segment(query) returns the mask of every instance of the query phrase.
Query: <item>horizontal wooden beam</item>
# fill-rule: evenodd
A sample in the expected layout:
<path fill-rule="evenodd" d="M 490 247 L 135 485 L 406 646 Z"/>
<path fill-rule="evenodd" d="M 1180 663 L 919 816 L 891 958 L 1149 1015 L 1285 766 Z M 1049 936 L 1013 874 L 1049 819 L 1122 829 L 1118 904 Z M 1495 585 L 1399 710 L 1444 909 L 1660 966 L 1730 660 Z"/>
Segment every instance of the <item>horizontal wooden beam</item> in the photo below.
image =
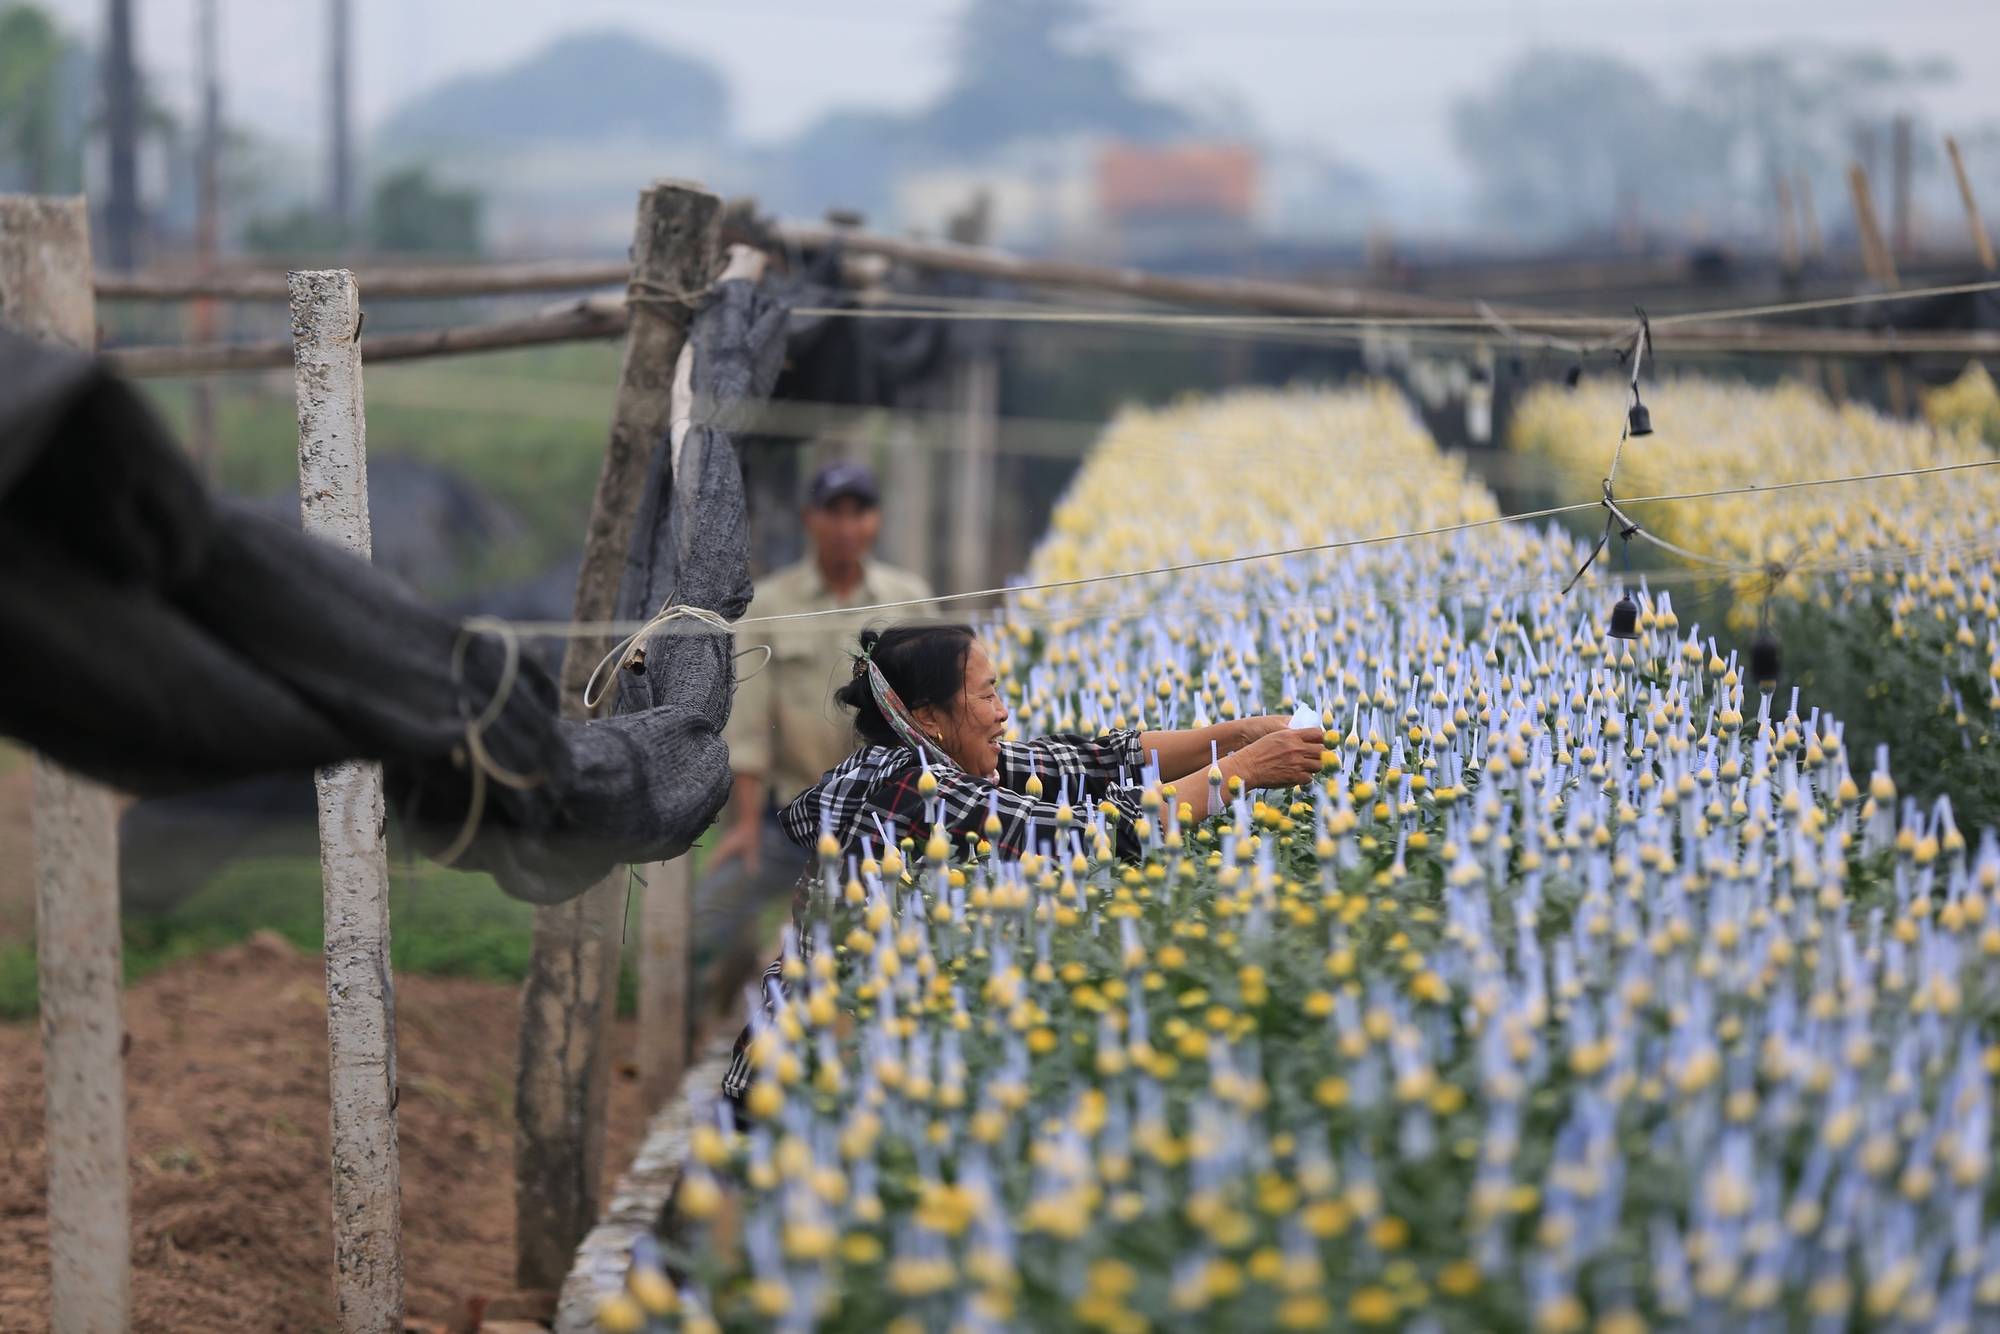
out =
<path fill-rule="evenodd" d="M 1478 318 L 1482 314 L 1474 303 L 1360 289 L 1252 279 L 1182 277 L 1134 269 L 1020 256 L 990 247 L 896 237 L 818 224 L 790 223 L 780 225 L 777 232 L 788 244 L 803 250 L 822 249 L 837 243 L 850 253 L 874 255 L 916 267 L 1031 285 L 1104 292 L 1183 305 L 1226 306 L 1277 314 L 1396 317 Z M 1529 320 L 1548 311 L 1500 311 L 1504 318 Z"/>
<path fill-rule="evenodd" d="M 624 308 L 581 302 L 575 309 L 554 315 L 447 328 L 363 336 L 362 352 L 365 363 L 377 363 L 578 341 L 606 340 L 623 336 L 627 321 Z M 275 368 L 292 365 L 292 345 L 289 339 L 260 342 L 162 345 L 104 349 L 101 356 L 117 371 L 130 377 L 147 378 Z"/>
<path fill-rule="evenodd" d="M 356 280 L 365 299 L 458 297 L 567 290 L 623 285 L 629 277 L 629 262 L 592 260 L 499 264 L 388 266 L 356 271 Z M 289 301 L 285 271 L 237 269 L 212 273 L 182 272 L 126 274 L 100 273 L 94 277 L 96 294 L 100 300 L 175 301 L 205 298 L 244 302 Z"/>
<path fill-rule="evenodd" d="M 1725 322 L 1654 327 L 1654 349 L 1659 355 L 1906 356 L 2000 356 L 2000 332 L 1981 330 L 1898 331 L 1887 332 Z M 621 302 L 589 299 L 555 314 L 526 319 L 363 337 L 364 360 L 378 363 L 569 342 L 604 340 L 623 336 L 628 318 Z M 284 367 L 293 364 L 290 340 L 264 342 L 156 345 L 105 349 L 101 355 L 118 372 L 138 379 Z M 1271 329 L 1272 336 L 1349 333 L 1354 330 L 1313 330 L 1311 326 Z M 1236 332 L 1256 332 L 1253 323 Z M 1565 331 L 1573 336 L 1581 332 L 1571 325 Z"/>

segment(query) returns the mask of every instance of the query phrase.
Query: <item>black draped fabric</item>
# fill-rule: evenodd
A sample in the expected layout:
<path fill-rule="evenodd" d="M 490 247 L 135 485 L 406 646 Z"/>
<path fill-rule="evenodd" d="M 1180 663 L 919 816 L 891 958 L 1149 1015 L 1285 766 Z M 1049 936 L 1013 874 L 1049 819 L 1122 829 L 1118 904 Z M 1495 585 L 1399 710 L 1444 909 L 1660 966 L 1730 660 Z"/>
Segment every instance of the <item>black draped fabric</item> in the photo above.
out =
<path fill-rule="evenodd" d="M 417 846 L 435 853 L 459 832 L 472 800 L 464 721 L 492 701 L 506 654 L 495 634 L 471 636 L 456 680 L 451 665 L 461 626 L 362 560 L 206 492 L 137 392 L 92 360 L 0 329 L 0 729 L 79 771 L 139 795 L 166 795 L 358 757 L 385 761 L 388 790 Z M 661 634 L 649 645 L 645 691 L 621 690 L 619 716 L 585 723 L 560 721 L 550 673 L 527 659 L 483 743 L 496 766 L 541 780 L 523 790 L 488 781 L 477 835 L 458 864 L 491 871 L 511 895 L 543 904 L 575 896 L 618 863 L 678 856 L 712 820 L 728 795 L 729 775 L 721 738 L 735 681 L 729 635 Z M 771 380 L 784 349 L 784 302 L 735 281 L 712 293 L 692 326 L 696 383 L 710 387 L 686 462 L 700 476 L 689 503 L 680 503 L 666 450 L 657 450 L 625 579 L 633 606 L 655 611 L 666 599 L 738 618 L 751 596 L 740 473 L 726 427 Z"/>

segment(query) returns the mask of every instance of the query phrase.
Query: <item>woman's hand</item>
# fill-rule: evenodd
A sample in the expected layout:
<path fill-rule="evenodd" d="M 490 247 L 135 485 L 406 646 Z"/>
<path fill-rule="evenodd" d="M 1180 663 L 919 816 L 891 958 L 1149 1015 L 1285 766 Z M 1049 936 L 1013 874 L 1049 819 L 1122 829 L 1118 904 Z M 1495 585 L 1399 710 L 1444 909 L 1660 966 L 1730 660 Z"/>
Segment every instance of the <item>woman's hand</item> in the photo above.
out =
<path fill-rule="evenodd" d="M 1235 743 L 1227 748 L 1228 752 L 1245 749 L 1267 735 L 1290 728 L 1290 717 L 1283 715 L 1250 716 L 1237 721 L 1239 736 Z"/>
<path fill-rule="evenodd" d="M 1265 729 L 1259 737 L 1229 757 L 1231 762 L 1223 765 L 1224 772 L 1241 778 L 1245 786 L 1253 788 L 1277 788 L 1301 785 L 1315 779 L 1321 768 L 1323 733 L 1319 728 L 1291 729 L 1286 718 L 1259 718 L 1245 721 L 1258 723 L 1277 722 L 1276 729 Z"/>
<path fill-rule="evenodd" d="M 1148 732 L 1141 735 L 1141 753 L 1158 757 L 1162 780 L 1172 782 L 1196 779 L 1205 772 L 1211 762 L 1211 745 L 1224 757 L 1240 754 L 1266 738 L 1289 730 L 1290 720 L 1287 715 L 1249 717 L 1217 723 L 1201 729 L 1170 732 Z M 1308 729 L 1297 734 L 1319 738 L 1318 730 Z"/>

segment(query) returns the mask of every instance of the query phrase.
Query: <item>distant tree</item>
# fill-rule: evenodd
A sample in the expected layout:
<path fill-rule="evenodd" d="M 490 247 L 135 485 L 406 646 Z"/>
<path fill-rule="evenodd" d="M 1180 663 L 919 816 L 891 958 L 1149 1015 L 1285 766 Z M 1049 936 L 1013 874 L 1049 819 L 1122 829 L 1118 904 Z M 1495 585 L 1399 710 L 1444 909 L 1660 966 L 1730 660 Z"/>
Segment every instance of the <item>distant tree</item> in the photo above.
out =
<path fill-rule="evenodd" d="M 80 173 L 79 148 L 64 115 L 64 75 L 74 49 L 44 11 L 30 4 L 16 4 L 0 10 L 0 186 L 38 194 L 75 188 Z"/>
<path fill-rule="evenodd" d="M 482 253 L 480 233 L 482 200 L 476 191 L 439 188 L 424 167 L 414 165 L 384 178 L 374 191 L 369 223 L 369 238 L 372 248 L 381 252 L 470 258 Z"/>
<path fill-rule="evenodd" d="M 1711 57 L 1697 66 L 1684 96 L 1672 96 L 1644 71 L 1606 55 L 1549 50 L 1530 52 L 1510 66 L 1487 93 L 1462 100 L 1454 111 L 1457 146 L 1473 172 L 1485 220 L 1520 234 L 1545 236 L 1606 231 L 1625 214 L 1679 220 L 1697 211 L 1714 220 L 1763 219 L 1771 203 L 1773 173 L 1804 166 L 1829 185 L 1851 155 L 1856 127 L 1884 115 L 1916 88 L 1950 76 L 1941 62 L 1900 64 L 1878 53 L 1805 46 Z"/>
<path fill-rule="evenodd" d="M 1656 213 L 1686 207 L 1689 180 L 1698 178 L 1717 148 L 1709 128 L 1699 116 L 1669 100 L 1645 72 L 1608 56 L 1547 50 L 1528 53 L 1513 64 L 1488 94 L 1461 100 L 1453 115 L 1457 144 L 1476 178 L 1480 208 L 1488 221 L 1520 234 L 1541 235 L 1607 230 L 1622 213 L 1641 207 Z"/>
<path fill-rule="evenodd" d="M 1095 31 L 1099 15 L 1091 0 L 972 0 L 957 26 L 954 79 L 940 100 L 920 115 L 915 129 L 923 147 L 939 154 L 984 154 L 1015 139 L 1090 132 L 1151 140 L 1187 130 L 1190 118 L 1183 109 L 1139 95 L 1125 59 Z"/>
<path fill-rule="evenodd" d="M 908 117 L 894 113 L 850 109 L 828 112 L 778 150 L 779 173 L 768 184 L 771 203 L 780 209 L 815 214 L 829 206 L 874 214 L 890 205 L 895 174 L 912 137 Z"/>
<path fill-rule="evenodd" d="M 508 70 L 452 79 L 399 110 L 383 129 L 382 138 L 392 144 L 580 142 L 622 137 L 656 141 L 720 142 L 728 134 L 729 92 L 721 73 L 700 58 L 661 49 L 625 32 L 598 32 L 563 37 Z"/>
<path fill-rule="evenodd" d="M 291 260 L 331 256 L 346 249 L 351 239 L 351 230 L 339 220 L 317 206 L 301 205 L 280 214 L 255 218 L 245 225 L 242 242 L 253 252 Z"/>
<path fill-rule="evenodd" d="M 1950 63 L 1934 59 L 1903 64 L 1880 52 L 1807 46 L 1710 57 L 1697 70 L 1695 97 L 1738 163 L 1750 166 L 1755 179 L 1745 185 L 1763 197 L 1773 172 L 1803 165 L 1816 173 L 1837 171 L 1852 156 L 1855 127 L 1884 117 L 1902 105 L 1916 89 L 1950 79 Z"/>

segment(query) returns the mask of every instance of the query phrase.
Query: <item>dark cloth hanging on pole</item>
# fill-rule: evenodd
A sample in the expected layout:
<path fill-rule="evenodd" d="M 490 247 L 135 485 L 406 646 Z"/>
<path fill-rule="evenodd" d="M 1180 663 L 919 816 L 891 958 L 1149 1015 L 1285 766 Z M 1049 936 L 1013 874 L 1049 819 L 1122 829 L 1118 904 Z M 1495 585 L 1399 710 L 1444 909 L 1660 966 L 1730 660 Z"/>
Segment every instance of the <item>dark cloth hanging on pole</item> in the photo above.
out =
<path fill-rule="evenodd" d="M 385 760 L 390 794 L 416 847 L 435 853 L 456 838 L 472 799 L 466 724 L 492 701 L 507 656 L 499 635 L 471 635 L 457 681 L 451 665 L 461 626 L 367 563 L 206 491 L 140 395 L 95 362 L 0 329 L 0 642 L 0 729 L 84 773 L 140 795 L 169 794 L 356 757 Z M 486 781 L 478 833 L 457 864 L 491 871 L 510 895 L 545 904 L 574 897 L 619 863 L 660 860 L 683 853 L 725 802 L 730 781 L 721 738 L 735 681 L 731 635 L 662 633 L 648 646 L 644 692 L 621 681 L 619 716 L 582 723 L 560 721 L 554 680 L 527 658 L 482 743 L 495 768 L 541 778 L 525 790 Z M 767 391 L 784 351 L 786 302 L 738 279 L 711 292 L 691 331 L 698 401 L 683 460 L 694 476 L 674 478 L 668 449 L 657 449 L 625 579 L 636 620 L 668 600 L 738 618 L 751 597 L 740 472 L 726 423 L 742 419 L 744 397 Z"/>

